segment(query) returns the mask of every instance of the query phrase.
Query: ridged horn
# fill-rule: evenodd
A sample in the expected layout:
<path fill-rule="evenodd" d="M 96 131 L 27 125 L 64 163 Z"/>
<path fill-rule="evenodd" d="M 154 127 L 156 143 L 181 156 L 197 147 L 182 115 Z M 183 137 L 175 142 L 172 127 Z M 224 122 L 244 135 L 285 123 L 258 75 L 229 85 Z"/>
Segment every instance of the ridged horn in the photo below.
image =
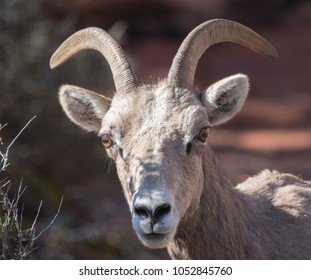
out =
<path fill-rule="evenodd" d="M 196 68 L 199 60 L 205 51 L 212 45 L 223 42 L 232 42 L 240 44 L 262 55 L 273 58 L 277 58 L 277 52 L 271 44 L 251 29 L 243 25 L 233 21 L 222 19 L 214 19 L 206 22 L 198 26 L 191 32 L 188 35 L 182 43 L 178 51 L 173 60 L 173 62 L 168 75 L 168 83 L 174 87 L 189 88 L 193 87 Z"/>
<path fill-rule="evenodd" d="M 135 87 L 136 87 L 137 83 L 135 74 L 125 54 L 120 46 L 110 35 L 100 28 L 91 27 L 89 28 L 83 29 L 75 33 L 65 40 L 53 54 L 50 61 L 50 66 L 52 69 L 59 66 L 80 52 L 86 49 L 92 49 L 100 52 L 106 59 L 110 65 L 117 93 L 125 93 Z"/>

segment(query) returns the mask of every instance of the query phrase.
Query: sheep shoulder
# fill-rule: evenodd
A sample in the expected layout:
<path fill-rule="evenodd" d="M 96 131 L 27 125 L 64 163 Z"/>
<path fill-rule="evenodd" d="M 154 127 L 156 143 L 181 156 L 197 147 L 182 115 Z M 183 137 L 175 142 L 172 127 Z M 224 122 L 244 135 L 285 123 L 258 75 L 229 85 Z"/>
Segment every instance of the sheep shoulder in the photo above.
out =
<path fill-rule="evenodd" d="M 265 170 L 253 177 L 251 177 L 242 183 L 236 186 L 237 190 L 254 198 L 261 203 L 264 208 L 274 208 L 296 218 L 306 219 L 311 221 L 311 181 L 305 181 L 294 175 L 285 173 L 280 173 L 276 171 Z"/>

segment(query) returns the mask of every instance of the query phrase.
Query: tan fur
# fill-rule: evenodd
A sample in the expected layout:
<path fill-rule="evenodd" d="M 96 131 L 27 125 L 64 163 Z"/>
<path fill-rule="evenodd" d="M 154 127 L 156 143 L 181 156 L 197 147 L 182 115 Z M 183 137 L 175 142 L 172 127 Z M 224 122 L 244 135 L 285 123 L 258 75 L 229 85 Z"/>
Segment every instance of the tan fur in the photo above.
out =
<path fill-rule="evenodd" d="M 106 98 L 83 88 L 67 85 L 60 89 L 60 102 L 66 114 L 72 121 L 86 130 L 95 132 L 101 137 L 108 154 L 116 163 L 117 170 L 132 216 L 132 225 L 140 241 L 146 246 L 153 249 L 167 247 L 171 257 L 177 259 L 311 259 L 311 182 L 304 181 L 290 174 L 281 174 L 275 171 L 265 171 L 235 187 L 221 173 L 208 142 L 208 134 L 211 128 L 231 119 L 242 107 L 248 94 L 249 84 L 247 76 L 239 74 L 224 79 L 215 83 L 205 90 L 199 91 L 193 89 L 193 80 L 198 61 L 208 47 L 217 43 L 228 41 L 240 43 L 263 55 L 276 58 L 277 54 L 274 48 L 260 36 L 248 28 L 232 21 L 219 19 L 206 22 L 194 29 L 185 39 L 175 57 L 167 79 L 152 85 L 142 85 L 137 81 L 134 73 L 120 46 L 105 32 L 97 28 L 88 28 L 74 34 L 65 41 L 51 58 L 51 67 L 58 66 L 81 50 L 91 48 L 100 51 L 107 59 L 111 67 L 117 91 L 112 99 Z"/>
<path fill-rule="evenodd" d="M 311 187 L 311 182 L 304 181 L 290 174 L 281 174 L 275 171 L 271 172 L 266 170 L 254 177 L 250 178 L 234 188 L 219 172 L 217 166 L 213 164 L 214 160 L 211 159 L 212 154 L 207 153 L 208 175 L 206 174 L 205 188 L 200 204 L 196 213 L 182 222 L 173 242 L 168 247 L 171 257 L 177 259 L 311 259 Z"/>
<path fill-rule="evenodd" d="M 201 144 L 194 138 L 203 124 L 211 124 L 208 114 L 209 110 L 202 105 L 202 94 L 185 89 L 173 89 L 163 81 L 158 84 L 140 87 L 137 92 L 124 95 L 116 95 L 104 116 L 99 134 L 109 134 L 116 144 L 107 150 L 109 156 L 115 160 L 119 177 L 133 217 L 135 217 L 135 198 L 150 203 L 165 199 L 170 203 L 169 221 L 165 223 L 171 224 L 164 231 L 169 231 L 165 237 L 155 241 L 143 235 L 148 227 L 149 220 L 133 219 L 133 225 L 142 243 L 151 248 L 167 247 L 172 258 L 179 259 L 311 259 L 311 227 L 310 218 L 311 192 L 310 183 L 288 174 L 280 174 L 276 172 L 265 171 L 235 187 L 221 174 L 211 150 L 207 143 Z M 230 87 L 228 102 L 234 101 L 226 107 L 238 111 L 244 101 L 238 104 L 232 96 L 241 94 L 241 87 L 237 92 Z M 192 143 L 190 153 L 187 153 L 187 143 Z M 219 113 L 222 120 L 224 113 L 220 107 Z M 226 95 L 222 94 L 222 103 L 226 102 Z M 64 110 L 72 110 L 72 106 L 65 106 Z M 214 121 L 218 123 L 216 110 Z M 78 114 L 82 113 L 79 102 Z M 220 92 L 224 90 L 221 83 Z M 67 112 L 69 116 L 76 113 Z M 91 106 L 85 106 L 88 111 Z M 69 99 L 66 104 L 71 104 Z"/>

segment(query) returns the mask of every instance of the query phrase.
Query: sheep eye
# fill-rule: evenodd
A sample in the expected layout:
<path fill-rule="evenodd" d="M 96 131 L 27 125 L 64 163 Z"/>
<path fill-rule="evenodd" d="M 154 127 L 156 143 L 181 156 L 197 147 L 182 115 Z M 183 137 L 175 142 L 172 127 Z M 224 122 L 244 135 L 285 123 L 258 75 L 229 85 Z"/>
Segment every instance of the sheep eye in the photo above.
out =
<path fill-rule="evenodd" d="M 198 135 L 197 134 L 196 139 L 203 143 L 205 143 L 208 137 L 208 129 L 207 127 L 203 127 L 200 131 Z"/>
<path fill-rule="evenodd" d="M 105 148 L 110 148 L 113 144 L 113 142 L 110 136 L 106 134 L 104 134 L 103 136 L 102 134 L 101 141 L 102 143 Z"/>

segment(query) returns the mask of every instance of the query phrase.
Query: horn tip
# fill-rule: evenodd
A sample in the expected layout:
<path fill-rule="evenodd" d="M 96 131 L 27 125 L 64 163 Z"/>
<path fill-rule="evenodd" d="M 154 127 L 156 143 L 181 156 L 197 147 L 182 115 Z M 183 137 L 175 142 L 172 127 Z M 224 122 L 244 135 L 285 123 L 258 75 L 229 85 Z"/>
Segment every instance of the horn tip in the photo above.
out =
<path fill-rule="evenodd" d="M 63 64 L 64 61 L 61 58 L 60 54 L 58 50 L 57 49 L 51 57 L 50 60 L 49 65 L 51 69 L 55 69 L 56 68 L 62 64 Z"/>
<path fill-rule="evenodd" d="M 278 59 L 278 53 L 276 51 L 273 57 L 274 59 Z"/>
<path fill-rule="evenodd" d="M 49 64 L 50 68 L 51 70 L 52 68 L 52 70 L 56 68 L 57 67 L 51 60 Z"/>
<path fill-rule="evenodd" d="M 54 54 L 53 54 L 50 60 L 49 65 L 51 69 L 55 69 L 57 66 L 55 59 L 55 58 Z"/>
<path fill-rule="evenodd" d="M 273 47 L 272 47 L 270 52 L 268 56 L 273 59 L 278 59 L 278 54 L 277 50 Z"/>

